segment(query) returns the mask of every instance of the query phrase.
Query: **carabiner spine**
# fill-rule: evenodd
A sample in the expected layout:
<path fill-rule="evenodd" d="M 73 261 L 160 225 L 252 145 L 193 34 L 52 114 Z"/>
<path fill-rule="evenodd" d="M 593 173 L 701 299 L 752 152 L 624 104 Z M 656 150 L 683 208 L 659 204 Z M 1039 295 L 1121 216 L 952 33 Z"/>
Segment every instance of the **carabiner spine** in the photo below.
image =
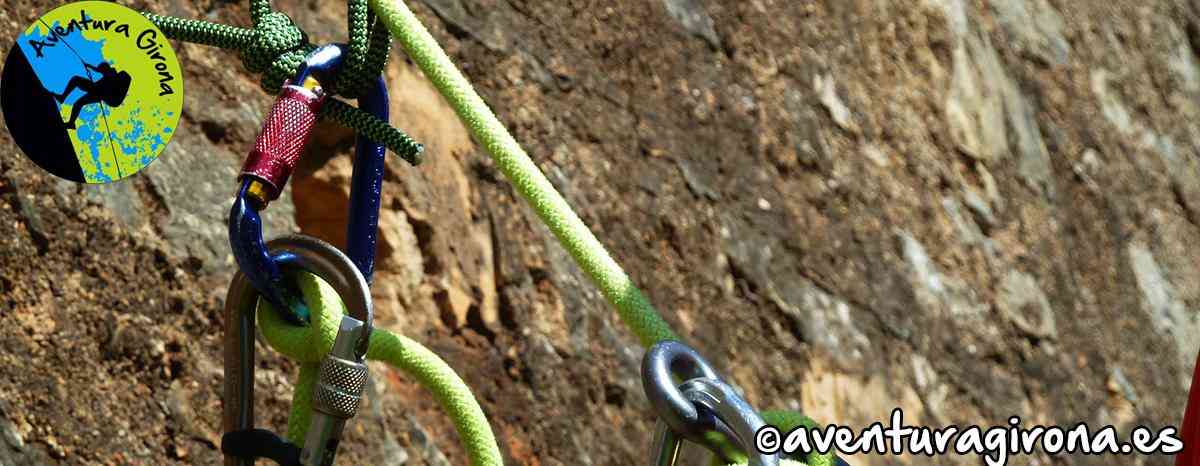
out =
<path fill-rule="evenodd" d="M 232 280 L 227 294 L 224 312 L 224 333 L 223 342 L 224 354 L 223 427 L 224 432 L 234 432 L 252 428 L 254 420 L 253 406 L 255 313 L 253 313 L 260 296 L 243 273 L 237 272 Z M 224 466 L 253 466 L 253 462 L 229 455 L 225 455 Z"/>

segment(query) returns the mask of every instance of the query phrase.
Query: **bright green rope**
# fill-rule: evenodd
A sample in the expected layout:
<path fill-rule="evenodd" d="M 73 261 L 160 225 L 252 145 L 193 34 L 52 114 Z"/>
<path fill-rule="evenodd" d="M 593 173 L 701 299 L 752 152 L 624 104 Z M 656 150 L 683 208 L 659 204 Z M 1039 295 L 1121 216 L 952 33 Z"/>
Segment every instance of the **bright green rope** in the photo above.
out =
<path fill-rule="evenodd" d="M 492 156 L 500 170 L 511 182 L 601 291 L 607 300 L 615 306 L 624 322 L 646 347 L 665 339 L 677 339 L 674 333 L 628 276 L 575 213 L 505 128 L 429 33 L 402 1 L 370 0 L 372 8 L 411 58 L 447 100 L 475 137 Z"/>
<path fill-rule="evenodd" d="M 402 0 L 370 0 L 372 8 L 406 52 L 446 99 L 476 138 L 493 158 L 500 169 L 601 291 L 607 300 L 617 309 L 622 320 L 646 347 L 651 346 L 659 341 L 678 338 L 624 271 L 615 261 L 502 124 L 418 19 Z M 767 411 L 763 416 L 769 423 L 787 431 L 799 425 L 815 427 L 815 422 L 799 413 Z M 805 458 L 810 466 L 824 466 L 833 464 L 833 455 L 813 455 Z M 712 443 L 719 451 L 732 452 L 738 451 L 721 438 Z"/>
<path fill-rule="evenodd" d="M 345 308 L 333 287 L 311 273 L 301 273 L 296 275 L 296 281 L 312 313 L 309 326 L 295 326 L 281 319 L 265 300 L 260 301 L 257 317 L 264 337 L 271 346 L 281 353 L 302 363 L 292 402 L 292 410 L 288 423 L 288 440 L 301 444 L 308 428 L 311 412 L 313 387 L 318 375 L 318 363 L 332 347 Z M 502 458 L 498 445 L 485 415 L 466 383 L 438 356 L 415 341 L 377 327 L 372 333 L 367 359 L 383 361 L 406 373 L 431 392 L 453 422 L 472 464 L 479 466 L 502 465 Z"/>

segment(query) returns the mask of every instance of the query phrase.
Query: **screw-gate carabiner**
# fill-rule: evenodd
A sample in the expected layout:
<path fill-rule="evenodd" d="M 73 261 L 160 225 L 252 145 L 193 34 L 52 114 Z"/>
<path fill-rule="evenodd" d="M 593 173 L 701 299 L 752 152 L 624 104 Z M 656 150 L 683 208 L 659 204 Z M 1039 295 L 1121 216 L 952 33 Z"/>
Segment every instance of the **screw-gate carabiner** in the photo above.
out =
<path fill-rule="evenodd" d="M 291 83 L 287 85 L 268 118 L 241 176 L 243 182 L 230 213 L 229 226 L 231 248 L 241 271 L 245 272 L 253 285 L 290 321 L 299 324 L 307 320 L 307 310 L 296 291 L 287 287 L 277 265 L 273 263 L 263 240 L 260 211 L 281 192 L 312 128 L 320 102 L 310 97 L 320 97 L 319 91 L 308 91 L 300 84 L 328 81 L 341 66 L 344 46 L 334 44 L 320 47 L 310 54 Z M 376 250 L 380 199 L 386 159 L 386 145 L 358 135 L 351 186 L 349 217 L 347 228 L 347 253 L 367 282 L 371 281 Z M 359 107 L 385 121 L 388 116 L 388 97 L 384 80 L 379 76 L 359 99 Z"/>
<path fill-rule="evenodd" d="M 225 373 L 223 429 L 227 432 L 246 431 L 253 428 L 254 420 L 253 408 L 255 311 L 260 295 L 244 273 L 238 271 L 231 282 L 225 305 L 224 358 Z M 273 253 L 271 257 L 284 269 L 305 270 L 314 273 L 332 286 L 345 303 L 349 316 L 362 323 L 361 331 L 352 343 L 353 355 L 358 361 L 366 354 L 373 321 L 372 300 L 365 280 L 354 264 L 338 249 L 318 239 L 301 235 L 292 235 L 273 240 L 267 245 Z M 251 466 L 254 461 L 226 455 L 225 466 Z"/>

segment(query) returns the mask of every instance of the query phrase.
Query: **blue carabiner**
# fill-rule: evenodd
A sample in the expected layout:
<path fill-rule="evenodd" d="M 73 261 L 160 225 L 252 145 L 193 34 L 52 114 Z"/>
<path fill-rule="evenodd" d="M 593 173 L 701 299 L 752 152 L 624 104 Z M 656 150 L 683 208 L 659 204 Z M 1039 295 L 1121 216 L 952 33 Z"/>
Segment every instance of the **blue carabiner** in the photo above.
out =
<path fill-rule="evenodd" d="M 270 256 L 263 238 L 259 206 L 246 197 L 251 180 L 246 178 L 241 185 L 230 213 L 229 230 L 231 249 L 240 269 L 254 287 L 276 308 L 291 310 L 283 313 L 284 317 L 296 324 L 304 324 L 308 319 L 309 313 L 298 290 L 287 282 L 277 262 L 280 258 Z M 386 145 L 359 134 L 357 138 L 351 185 L 349 216 L 347 228 L 347 254 L 369 284 L 372 277 L 377 240 L 380 201 L 386 152 Z M 328 80 L 341 66 L 345 46 L 332 44 L 315 49 L 301 66 L 292 82 L 299 85 L 311 75 L 319 81 Z M 388 118 L 388 97 L 385 81 L 381 75 L 359 99 L 359 107 L 386 122 Z"/>
<path fill-rule="evenodd" d="M 351 184 L 350 204 L 348 215 L 346 252 L 368 282 L 372 280 L 375 255 L 377 246 L 379 210 L 386 158 L 386 145 L 359 134 L 356 139 L 356 147 Z M 319 80 L 330 79 L 333 72 L 340 66 L 344 53 L 344 47 L 340 45 L 328 45 L 316 50 L 300 69 L 295 80 L 302 83 L 310 74 Z M 389 121 L 389 100 L 385 79 L 381 75 L 370 85 L 358 99 L 359 108 L 384 121 Z"/>
<path fill-rule="evenodd" d="M 386 157 L 386 145 L 359 134 L 356 139 L 356 147 L 351 184 L 349 216 L 347 227 L 347 253 L 369 284 L 372 279 L 377 240 L 379 212 Z M 319 80 L 326 79 L 340 66 L 345 48 L 340 45 L 329 45 L 316 50 L 298 73 L 295 81 L 302 82 L 311 74 Z M 385 80 L 381 75 L 370 85 L 358 99 L 359 108 L 384 121 L 389 121 L 389 100 Z"/>
<path fill-rule="evenodd" d="M 379 213 L 385 166 L 386 147 L 383 143 L 371 140 L 360 134 L 357 139 L 351 186 L 349 217 L 347 225 L 347 254 L 359 269 L 369 285 L 371 283 L 377 244 Z M 388 95 L 385 80 L 380 75 L 359 99 L 359 107 L 384 121 L 388 121 L 389 115 Z"/>
<path fill-rule="evenodd" d="M 298 290 L 289 285 L 275 259 L 270 256 L 263 238 L 261 218 L 257 207 L 245 196 L 252 180 L 246 179 L 242 183 L 231 209 L 229 221 L 229 236 L 232 253 L 239 267 L 256 290 L 277 309 L 291 311 L 280 313 L 288 320 L 295 324 L 307 323 L 309 313 Z"/>

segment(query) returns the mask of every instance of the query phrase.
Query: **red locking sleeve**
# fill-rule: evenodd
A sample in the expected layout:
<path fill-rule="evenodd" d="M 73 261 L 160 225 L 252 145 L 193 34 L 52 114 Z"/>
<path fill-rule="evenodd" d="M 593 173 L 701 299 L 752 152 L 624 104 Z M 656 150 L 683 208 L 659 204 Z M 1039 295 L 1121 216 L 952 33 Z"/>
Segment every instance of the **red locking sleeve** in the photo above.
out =
<path fill-rule="evenodd" d="M 276 199 L 285 185 L 307 143 L 317 118 L 317 114 L 323 101 L 323 95 L 296 85 L 286 85 L 265 120 L 261 131 L 243 166 L 241 176 L 253 176 L 270 185 L 270 200 Z"/>

